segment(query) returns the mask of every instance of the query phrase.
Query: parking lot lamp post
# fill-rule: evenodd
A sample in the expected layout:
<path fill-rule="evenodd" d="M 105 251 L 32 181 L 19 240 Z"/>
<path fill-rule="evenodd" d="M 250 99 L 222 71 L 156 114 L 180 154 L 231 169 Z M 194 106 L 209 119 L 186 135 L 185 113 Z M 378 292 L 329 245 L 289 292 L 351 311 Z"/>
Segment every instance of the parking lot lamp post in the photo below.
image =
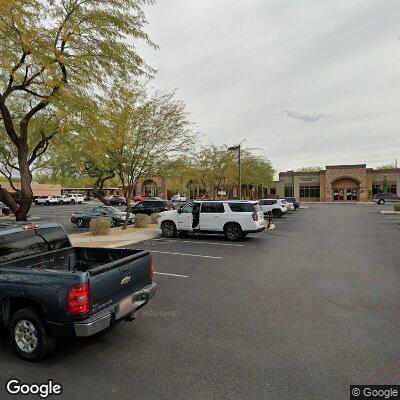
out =
<path fill-rule="evenodd" d="M 238 151 L 238 183 L 239 199 L 242 200 L 242 194 L 241 185 L 242 187 L 241 180 L 241 146 L 240 144 L 238 145 L 229 147 L 228 150 L 231 151 Z"/>

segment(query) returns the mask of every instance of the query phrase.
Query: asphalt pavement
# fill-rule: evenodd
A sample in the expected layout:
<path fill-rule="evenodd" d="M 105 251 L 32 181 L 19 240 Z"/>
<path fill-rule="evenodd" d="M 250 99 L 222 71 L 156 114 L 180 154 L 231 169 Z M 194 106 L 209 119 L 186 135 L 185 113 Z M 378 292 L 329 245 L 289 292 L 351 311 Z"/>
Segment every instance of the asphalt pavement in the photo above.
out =
<path fill-rule="evenodd" d="M 251 235 L 242 242 L 228 243 L 218 236 L 190 236 L 171 240 L 161 239 L 141 243 L 138 247 L 154 250 L 157 275 L 155 279 L 159 286 L 157 296 L 138 313 L 135 323 L 123 323 L 93 338 L 62 340 L 51 357 L 38 363 L 28 363 L 18 358 L 10 347 L 4 329 L 0 334 L 0 399 L 15 398 L 5 394 L 4 383 L 12 377 L 28 383 L 47 381 L 50 377 L 63 386 L 62 399 L 280 399 L 349 399 L 349 384 L 397 384 L 399 379 L 400 329 L 400 218 L 383 216 L 376 205 L 352 205 L 316 204 L 276 220 L 276 230 Z"/>
<path fill-rule="evenodd" d="M 101 205 L 101 203 L 95 203 L 78 204 L 54 205 L 47 206 L 45 205 L 32 205 L 29 215 L 33 218 L 37 218 L 41 220 L 41 221 L 58 222 L 63 225 L 64 228 L 68 234 L 71 234 L 87 232 L 90 231 L 88 227 L 83 228 L 79 228 L 75 225 L 71 223 L 71 214 L 75 211 L 83 208 L 89 206 Z M 125 210 L 126 207 L 115 207 L 121 210 Z"/>

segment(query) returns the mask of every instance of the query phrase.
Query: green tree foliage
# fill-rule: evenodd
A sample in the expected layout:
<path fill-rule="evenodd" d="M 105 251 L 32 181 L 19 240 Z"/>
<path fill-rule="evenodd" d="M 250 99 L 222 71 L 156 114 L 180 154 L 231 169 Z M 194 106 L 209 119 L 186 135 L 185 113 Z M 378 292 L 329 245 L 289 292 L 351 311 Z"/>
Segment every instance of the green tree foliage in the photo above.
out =
<path fill-rule="evenodd" d="M 93 93 L 103 93 L 114 81 L 125 82 L 137 75 L 149 75 L 153 73 L 136 51 L 134 45 L 135 38 L 154 46 L 144 30 L 146 20 L 142 10 L 142 5 L 154 3 L 149 0 L 0 0 L 0 110 L 1 122 L 0 139 L 3 175 L 12 181 L 10 170 L 17 170 L 21 180 L 17 193 L 23 200 L 18 207 L 11 194 L 0 188 L 0 197 L 15 213 L 17 220 L 25 220 L 31 204 L 32 196 L 31 184 L 33 171 L 46 161 L 46 154 L 54 138 L 65 130 L 69 131 L 69 125 L 65 123 L 71 109 L 82 108 L 82 99 L 93 97 Z"/>
<path fill-rule="evenodd" d="M 150 96 L 142 87 L 127 88 L 120 86 L 114 88 L 103 101 L 97 101 L 98 106 L 94 113 L 89 113 L 90 124 L 86 123 L 86 130 L 80 134 L 80 139 L 84 148 L 91 148 L 85 158 L 92 171 L 96 170 L 98 176 L 110 174 L 116 178 L 121 186 L 128 205 L 128 211 L 135 188 L 141 179 L 153 175 L 160 165 L 165 165 L 165 160 L 172 159 L 188 150 L 193 146 L 194 140 L 187 117 L 184 104 L 175 98 L 175 93 L 158 92 Z"/>
<path fill-rule="evenodd" d="M 237 152 L 228 150 L 228 146 L 225 145 L 221 146 L 210 145 L 200 147 L 198 151 L 192 156 L 192 162 L 187 174 L 192 180 L 200 185 L 208 196 L 215 197 L 218 190 L 225 190 L 229 196 L 233 196 L 233 188 L 238 185 L 238 161 Z M 256 155 L 252 149 L 242 149 L 241 154 L 242 176 L 242 184 L 246 184 L 252 186 L 269 186 L 273 180 L 274 170 L 269 160 L 262 156 Z"/>

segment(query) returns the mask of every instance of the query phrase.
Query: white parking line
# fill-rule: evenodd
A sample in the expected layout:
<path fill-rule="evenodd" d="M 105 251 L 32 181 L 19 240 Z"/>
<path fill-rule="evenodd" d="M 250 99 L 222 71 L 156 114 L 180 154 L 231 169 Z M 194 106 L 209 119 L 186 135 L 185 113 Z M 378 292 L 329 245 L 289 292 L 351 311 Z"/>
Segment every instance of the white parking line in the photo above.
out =
<path fill-rule="evenodd" d="M 154 274 L 159 275 L 164 275 L 177 277 L 188 278 L 188 276 L 184 275 L 174 274 L 168 273 L 154 272 Z"/>
<path fill-rule="evenodd" d="M 224 243 L 212 242 L 203 241 L 187 240 L 172 240 L 158 239 L 154 239 L 154 240 L 163 242 L 168 243 L 172 243 L 176 242 L 181 243 L 192 243 L 203 244 L 216 245 L 225 246 L 242 247 L 245 245 L 241 244 Z"/>
<path fill-rule="evenodd" d="M 195 257 L 205 258 L 218 259 L 222 259 L 222 257 L 211 256 L 205 255 L 191 254 L 187 253 L 169 252 L 162 251 L 150 250 L 153 253 L 167 254 L 174 255 L 186 256 Z"/>

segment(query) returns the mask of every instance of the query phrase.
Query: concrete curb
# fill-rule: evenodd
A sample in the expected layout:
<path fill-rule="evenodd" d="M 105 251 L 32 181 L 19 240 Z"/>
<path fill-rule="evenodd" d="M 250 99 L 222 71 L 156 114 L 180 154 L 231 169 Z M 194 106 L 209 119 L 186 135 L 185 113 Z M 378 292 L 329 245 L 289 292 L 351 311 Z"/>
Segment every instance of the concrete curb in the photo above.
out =
<path fill-rule="evenodd" d="M 89 234 L 76 234 L 68 235 L 74 247 L 91 247 L 112 248 L 123 247 L 127 246 L 144 241 L 160 237 L 161 235 L 159 228 L 152 228 L 150 229 L 144 229 L 140 231 L 123 234 L 116 235 L 98 236 L 92 236 Z"/>
<path fill-rule="evenodd" d="M 395 211 L 385 210 L 381 210 L 380 213 L 384 215 L 400 215 L 400 211 Z"/>

